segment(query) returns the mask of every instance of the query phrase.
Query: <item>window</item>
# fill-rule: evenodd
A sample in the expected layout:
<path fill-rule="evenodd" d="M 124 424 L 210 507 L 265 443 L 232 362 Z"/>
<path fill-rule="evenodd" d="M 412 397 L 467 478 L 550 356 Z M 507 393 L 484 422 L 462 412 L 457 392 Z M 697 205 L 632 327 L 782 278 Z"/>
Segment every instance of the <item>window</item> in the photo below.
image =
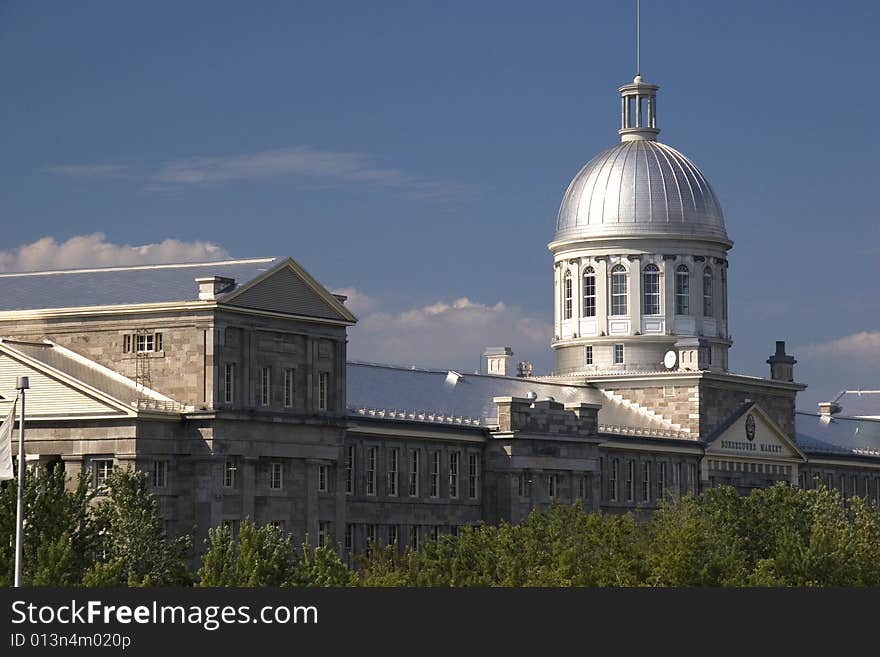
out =
<path fill-rule="evenodd" d="M 329 466 L 325 464 L 321 464 L 317 466 L 318 490 L 320 492 L 328 492 L 329 470 Z"/>
<path fill-rule="evenodd" d="M 519 497 L 528 497 L 528 481 L 526 473 L 519 473 L 517 477 L 517 489 Z"/>
<path fill-rule="evenodd" d="M 646 461 L 642 463 L 642 486 L 641 491 L 642 493 L 641 502 L 650 502 L 650 496 L 651 474 L 650 463 Z"/>
<path fill-rule="evenodd" d="M 155 460 L 153 463 L 153 475 L 152 480 L 154 488 L 166 488 L 168 481 L 168 460 Z"/>
<path fill-rule="evenodd" d="M 563 302 L 564 313 L 563 318 L 567 320 L 572 318 L 573 296 L 573 290 L 572 277 L 570 271 L 566 271 L 564 278 L 563 289 L 564 289 Z"/>
<path fill-rule="evenodd" d="M 690 290 L 689 277 L 689 268 L 685 265 L 679 265 L 676 270 L 676 288 L 675 286 L 676 312 L 677 315 L 689 315 Z"/>
<path fill-rule="evenodd" d="M 613 459 L 610 464 L 610 467 L 608 481 L 608 497 L 609 501 L 617 501 L 617 485 L 619 474 L 619 463 L 618 459 Z"/>
<path fill-rule="evenodd" d="M 326 522 L 318 522 L 318 532 L 317 547 L 324 547 L 328 546 L 331 538 L 330 533 L 330 523 L 325 521 Z"/>
<path fill-rule="evenodd" d="M 623 316 L 627 315 L 627 270 L 621 265 L 616 265 L 611 272 L 611 315 L 618 316 Z"/>
<path fill-rule="evenodd" d="M 689 464 L 689 481 L 690 489 L 692 493 L 699 493 L 698 478 L 698 469 L 697 464 Z"/>
<path fill-rule="evenodd" d="M 274 460 L 270 465 L 270 488 L 274 490 L 280 490 L 283 486 L 283 463 Z"/>
<path fill-rule="evenodd" d="M 398 525 L 388 525 L 388 545 L 396 545 L 398 542 Z"/>
<path fill-rule="evenodd" d="M 593 348 L 591 345 L 587 345 L 584 349 L 585 349 L 584 354 L 585 354 L 584 363 L 585 365 L 589 366 L 593 365 Z"/>
<path fill-rule="evenodd" d="M 292 368 L 288 368 L 284 370 L 284 392 L 283 405 L 289 408 L 294 405 L 294 382 L 295 370 Z"/>
<path fill-rule="evenodd" d="M 377 447 L 370 447 L 368 451 L 366 477 L 366 495 L 376 495 L 376 473 Z"/>
<path fill-rule="evenodd" d="M 547 487 L 548 497 L 552 499 L 556 498 L 558 495 L 558 476 L 555 474 L 549 474 L 547 477 Z"/>
<path fill-rule="evenodd" d="M 345 490 L 346 494 L 354 494 L 354 479 L 355 457 L 355 446 L 351 445 L 346 448 L 345 469 Z"/>
<path fill-rule="evenodd" d="M 596 314 L 596 287 L 595 272 L 592 267 L 588 267 L 584 270 L 583 279 L 583 317 L 594 317 Z"/>
<path fill-rule="evenodd" d="M 440 473 L 440 465 L 441 455 L 439 451 L 433 451 L 431 459 L 430 497 L 435 498 L 439 497 Z"/>
<path fill-rule="evenodd" d="M 139 332 L 135 334 L 133 339 L 134 349 L 137 353 L 150 353 L 163 351 L 163 336 L 161 332 Z M 125 336 L 123 343 L 123 351 L 127 352 L 131 351 L 132 343 L 132 336 Z"/>
<path fill-rule="evenodd" d="M 417 448 L 416 450 L 410 450 L 409 469 L 409 495 L 416 498 L 419 494 L 419 478 L 420 452 Z"/>
<path fill-rule="evenodd" d="M 613 364 L 624 364 L 624 344 L 613 344 Z"/>
<path fill-rule="evenodd" d="M 806 472 L 801 471 L 799 474 L 799 488 L 803 490 L 807 488 L 807 477 Z"/>
<path fill-rule="evenodd" d="M 826 480 L 825 484 L 826 488 L 830 491 L 833 487 L 833 475 L 831 474 L 827 474 L 826 476 Z"/>
<path fill-rule="evenodd" d="M 474 499 L 478 498 L 479 486 L 479 465 L 479 454 L 471 453 L 468 456 L 468 492 L 469 498 Z"/>
<path fill-rule="evenodd" d="M 387 484 L 386 494 L 390 496 L 398 496 L 398 481 L 399 459 L 399 448 L 391 448 L 388 451 Z"/>
<path fill-rule="evenodd" d="M 224 403 L 234 403 L 235 372 L 235 363 L 224 363 Z"/>
<path fill-rule="evenodd" d="M 627 464 L 626 493 L 626 501 L 633 502 L 635 495 L 635 461 L 629 460 Z"/>
<path fill-rule="evenodd" d="M 410 532 L 409 545 L 412 550 L 419 550 L 419 539 L 420 537 L 419 528 L 416 524 L 410 527 Z"/>
<path fill-rule="evenodd" d="M 710 267 L 705 267 L 703 275 L 703 314 L 705 317 L 709 317 L 713 316 L 713 303 L 714 295 L 713 284 L 714 278 Z"/>
<path fill-rule="evenodd" d="M 345 525 L 344 536 L 344 547 L 347 552 L 352 552 L 354 548 L 354 525 L 349 523 Z"/>
<path fill-rule="evenodd" d="M 318 410 L 325 411 L 328 409 L 328 385 L 329 375 L 326 371 L 319 374 L 318 397 Z"/>
<path fill-rule="evenodd" d="M 667 463 L 663 462 L 657 464 L 657 500 L 663 500 L 665 496 L 667 487 Z"/>
<path fill-rule="evenodd" d="M 660 298 L 660 275 L 659 268 L 653 264 L 649 264 L 644 268 L 643 275 L 643 313 L 646 315 L 659 315 L 661 311 Z"/>
<path fill-rule="evenodd" d="M 682 491 L 682 464 L 679 462 L 674 465 L 673 474 L 674 479 L 673 484 L 676 494 L 680 495 Z"/>
<path fill-rule="evenodd" d="M 270 391 L 271 383 L 271 367 L 261 367 L 260 372 L 260 393 L 259 398 L 261 406 L 268 406 L 270 403 L 271 389 Z"/>
<path fill-rule="evenodd" d="M 458 498 L 458 485 L 459 463 L 459 452 L 451 452 L 449 456 L 449 496 L 453 498 Z"/>
<path fill-rule="evenodd" d="M 377 526 L 374 524 L 370 524 L 366 526 L 366 538 L 368 546 L 369 547 L 376 543 L 377 537 Z"/>
<path fill-rule="evenodd" d="M 224 488 L 234 488 L 236 484 L 236 479 L 237 465 L 235 459 L 226 459 L 224 466 Z"/>
<path fill-rule="evenodd" d="M 113 459 L 96 459 L 92 461 L 92 475 L 94 487 L 99 489 L 105 486 L 107 478 L 111 475 L 114 465 Z"/>
<path fill-rule="evenodd" d="M 578 475 L 577 478 L 577 489 L 578 497 L 582 500 L 587 500 L 588 496 L 589 487 L 586 475 Z"/>
<path fill-rule="evenodd" d="M 440 533 L 440 525 L 432 525 L 430 532 L 430 537 L 432 541 L 437 541 L 439 537 Z"/>

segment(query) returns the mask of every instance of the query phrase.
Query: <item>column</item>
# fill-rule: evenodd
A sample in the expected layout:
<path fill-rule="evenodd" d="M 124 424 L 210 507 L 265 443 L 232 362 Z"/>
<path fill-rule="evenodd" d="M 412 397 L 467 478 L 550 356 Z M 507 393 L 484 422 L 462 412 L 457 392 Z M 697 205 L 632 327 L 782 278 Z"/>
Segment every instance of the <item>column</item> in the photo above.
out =
<path fill-rule="evenodd" d="M 596 309 L 597 329 L 600 335 L 608 335 L 608 296 L 610 292 L 610 285 L 608 277 L 608 256 L 598 256 L 594 258 L 595 262 L 596 278 L 596 291 L 597 295 L 596 304 Z"/>
<path fill-rule="evenodd" d="M 666 325 L 666 334 L 674 334 L 675 302 L 676 279 L 675 272 L 677 266 L 674 256 L 664 255 L 662 265 L 662 276 L 664 307 L 664 314 Z"/>
<path fill-rule="evenodd" d="M 641 292 L 642 288 L 641 279 L 641 259 L 636 256 L 628 256 L 629 264 L 629 315 L 631 323 L 630 334 L 633 335 L 637 332 L 641 332 L 641 321 L 642 307 Z M 625 354 L 626 363 L 629 355 Z"/>

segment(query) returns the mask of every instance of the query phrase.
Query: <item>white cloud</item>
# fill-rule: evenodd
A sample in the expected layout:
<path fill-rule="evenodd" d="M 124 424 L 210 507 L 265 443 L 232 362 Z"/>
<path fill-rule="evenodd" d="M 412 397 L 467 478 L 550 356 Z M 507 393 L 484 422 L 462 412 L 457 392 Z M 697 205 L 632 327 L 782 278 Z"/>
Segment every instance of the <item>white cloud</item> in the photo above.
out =
<path fill-rule="evenodd" d="M 103 233 L 98 232 L 93 234 L 76 236 L 60 243 L 52 237 L 44 237 L 30 244 L 23 245 L 10 250 L 0 251 L 0 271 L 33 271 L 102 266 L 152 264 L 175 262 L 193 262 L 219 260 L 230 256 L 223 247 L 204 241 L 185 242 L 174 239 L 167 239 L 161 242 L 137 246 L 115 244 L 107 241 Z"/>
<path fill-rule="evenodd" d="M 135 175 L 123 167 L 108 165 L 75 165 L 51 167 L 45 170 L 55 174 L 81 179 L 122 178 L 141 179 L 147 191 L 166 191 L 170 188 L 282 177 L 304 177 L 340 183 L 354 183 L 397 192 L 402 197 L 412 199 L 424 199 L 459 196 L 473 189 L 468 185 L 440 183 L 414 176 L 396 168 L 388 168 L 377 165 L 370 156 L 363 153 L 319 150 L 306 146 L 296 146 L 235 155 L 190 157 L 161 163 L 155 171 Z"/>
<path fill-rule="evenodd" d="M 826 342 L 810 344 L 799 349 L 801 356 L 812 360 L 841 359 L 851 360 L 859 365 L 880 363 L 880 331 L 863 331 Z"/>
<path fill-rule="evenodd" d="M 499 302 L 489 306 L 463 297 L 450 303 L 442 301 L 397 312 L 384 311 L 380 302 L 351 287 L 339 292 L 349 295 L 348 307 L 358 316 L 360 322 L 349 330 L 349 357 L 356 360 L 404 365 L 457 368 L 473 372 L 481 363 L 481 356 L 486 346 L 512 346 L 515 353 L 514 361 L 547 357 L 552 330 L 551 322 L 525 314 L 522 309 Z"/>

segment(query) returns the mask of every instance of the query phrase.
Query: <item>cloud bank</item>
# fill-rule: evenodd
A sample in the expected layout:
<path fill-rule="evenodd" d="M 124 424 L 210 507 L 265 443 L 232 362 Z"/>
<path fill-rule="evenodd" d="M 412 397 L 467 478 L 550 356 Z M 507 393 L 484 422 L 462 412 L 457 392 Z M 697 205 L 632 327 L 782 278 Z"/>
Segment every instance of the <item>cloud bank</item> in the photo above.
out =
<path fill-rule="evenodd" d="M 799 350 L 803 358 L 814 360 L 845 360 L 862 365 L 875 365 L 880 364 L 880 331 L 862 331 L 857 333 L 826 342 L 806 345 Z"/>
<path fill-rule="evenodd" d="M 104 233 L 97 232 L 89 235 L 75 236 L 60 243 L 53 237 L 44 237 L 30 244 L 23 245 L 10 250 L 0 250 L 0 271 L 6 272 L 47 270 L 110 266 L 209 261 L 228 258 L 229 254 L 223 247 L 204 241 L 186 242 L 174 239 L 167 239 L 161 242 L 137 246 L 116 244 L 107 241 Z"/>

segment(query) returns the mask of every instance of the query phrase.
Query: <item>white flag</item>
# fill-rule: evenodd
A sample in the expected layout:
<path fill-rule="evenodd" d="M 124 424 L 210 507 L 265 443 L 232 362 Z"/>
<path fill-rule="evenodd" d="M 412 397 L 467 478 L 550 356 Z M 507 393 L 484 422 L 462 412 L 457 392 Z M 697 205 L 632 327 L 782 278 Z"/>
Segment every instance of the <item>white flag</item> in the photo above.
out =
<path fill-rule="evenodd" d="M 0 481 L 5 480 L 10 480 L 14 478 L 12 454 L 12 441 L 13 427 L 15 420 L 15 412 L 17 399 L 7 417 L 0 426 Z"/>

